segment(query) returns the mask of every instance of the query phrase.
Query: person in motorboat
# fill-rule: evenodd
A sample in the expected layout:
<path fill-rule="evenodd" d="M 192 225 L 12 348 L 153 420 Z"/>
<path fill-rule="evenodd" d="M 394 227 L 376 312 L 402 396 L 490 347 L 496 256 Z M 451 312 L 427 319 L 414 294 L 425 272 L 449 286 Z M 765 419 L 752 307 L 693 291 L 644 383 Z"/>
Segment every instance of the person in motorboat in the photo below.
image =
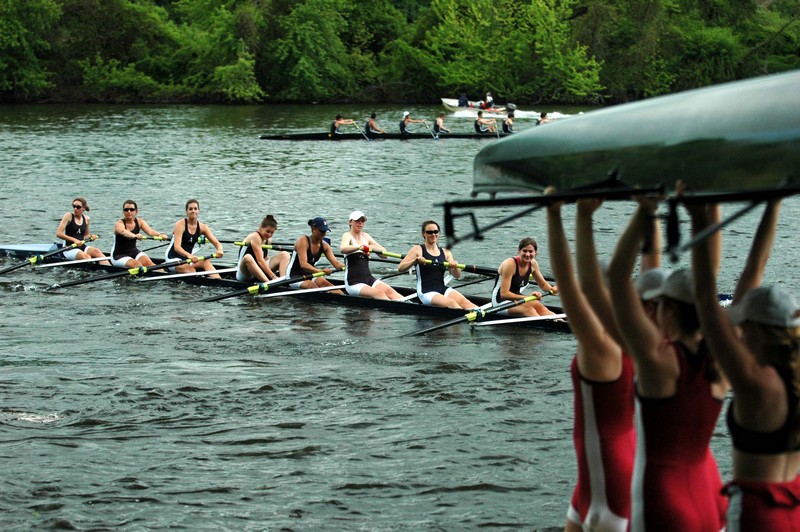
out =
<path fill-rule="evenodd" d="M 258 229 L 247 236 L 243 241 L 244 245 L 240 248 L 238 257 L 236 277 L 239 282 L 247 282 L 255 280 L 259 282 L 265 282 L 276 279 L 286 274 L 289 258 L 289 253 L 282 250 L 270 257 L 267 249 L 263 249 L 262 245 L 270 245 L 272 238 L 278 227 L 277 221 L 272 214 L 267 214 L 262 220 Z"/>
<path fill-rule="evenodd" d="M 350 229 L 341 236 L 340 252 L 345 256 L 346 276 L 345 286 L 348 294 L 377 299 L 400 299 L 403 297 L 389 285 L 375 278 L 370 271 L 369 260 L 370 252 L 380 254 L 386 250 L 369 234 L 363 230 L 367 218 L 362 211 L 357 210 L 350 213 L 348 220 Z"/>
<path fill-rule="evenodd" d="M 491 93 L 487 91 L 485 101 L 481 103 L 481 108 L 486 109 L 492 109 L 493 107 L 493 98 Z"/>
<path fill-rule="evenodd" d="M 93 237 L 95 240 L 98 236 L 90 234 L 90 217 L 86 213 L 90 210 L 87 199 L 79 197 L 72 200 L 72 211 L 64 214 L 57 228 L 56 237 L 63 240 L 66 247 Z M 66 260 L 84 260 L 92 258 L 101 258 L 105 256 L 101 250 L 96 247 L 85 244 L 61 252 Z M 99 261 L 104 265 L 110 265 L 109 261 Z"/>
<path fill-rule="evenodd" d="M 345 132 L 340 131 L 340 127 L 346 125 L 355 125 L 355 121 L 351 119 L 344 119 L 341 114 L 337 114 L 334 120 L 331 125 L 331 129 L 330 134 L 342 134 Z"/>
<path fill-rule="evenodd" d="M 633 359 L 636 376 L 637 446 L 635 462 L 642 474 L 634 474 L 631 489 L 631 530 L 720 530 L 724 528 L 727 503 L 721 494 L 722 484 L 719 472 L 709 444 L 729 386 L 705 342 L 694 300 L 692 273 L 685 269 L 672 271 L 650 297 L 657 301 L 656 323 L 647 315 L 631 277 L 648 222 L 654 218 L 658 199 L 643 197 L 638 199 L 639 206 L 619 240 L 608 268 L 609 287 L 612 293 L 611 307 L 624 349 Z"/>
<path fill-rule="evenodd" d="M 458 101 L 458 107 L 469 107 L 469 100 L 466 94 L 462 93 L 459 98 Z"/>
<path fill-rule="evenodd" d="M 511 110 L 502 124 L 502 131 L 507 134 L 514 133 L 514 123 L 515 113 Z"/>
<path fill-rule="evenodd" d="M 438 136 L 441 132 L 450 133 L 450 129 L 446 128 L 444 125 L 445 113 L 441 112 L 437 118 L 434 124 L 434 130 L 433 128 L 434 133 Z"/>
<path fill-rule="evenodd" d="M 398 272 L 405 272 L 415 266 L 417 279 L 417 295 L 421 303 L 431 305 L 459 309 L 473 309 L 477 306 L 466 297 L 455 289 L 447 286 L 444 279 L 447 270 L 453 278 L 459 278 L 461 273 L 451 251 L 438 245 L 438 239 L 440 231 L 439 224 L 431 219 L 423 222 L 421 232 L 424 243 L 412 246 L 398 266 Z M 444 262 L 449 263 L 449 267 L 444 267 Z"/>
<path fill-rule="evenodd" d="M 165 253 L 165 261 L 180 259 L 192 258 L 192 262 L 179 265 L 169 270 L 179 273 L 190 273 L 198 271 L 214 271 L 215 267 L 210 260 L 195 261 L 194 249 L 202 237 L 209 241 L 215 248 L 216 258 L 221 258 L 223 254 L 223 247 L 207 225 L 199 221 L 199 200 L 191 199 L 186 202 L 185 209 L 186 217 L 180 220 L 174 225 L 172 237 L 170 244 Z M 219 274 L 209 274 L 211 278 L 220 278 Z"/>
<path fill-rule="evenodd" d="M 496 120 L 494 119 L 483 118 L 483 111 L 477 111 L 477 117 L 474 123 L 474 127 L 476 132 L 481 134 L 496 133 Z"/>
<path fill-rule="evenodd" d="M 526 236 L 519 243 L 517 256 L 505 259 L 498 268 L 498 275 L 492 293 L 492 302 L 493 306 L 509 301 L 523 299 L 527 297 L 521 293 L 531 278 L 545 293 L 558 294 L 558 287 L 551 284 L 545 279 L 535 258 L 538 252 L 538 245 L 535 239 Z M 502 312 L 509 315 L 522 316 L 539 316 L 556 314 L 551 311 L 539 300 L 535 300 L 511 308 Z M 543 292 L 533 292 L 541 299 Z"/>
<path fill-rule="evenodd" d="M 727 412 L 727 423 L 733 446 L 733 480 L 724 489 L 730 501 L 727 517 L 728 530 L 754 531 L 767 530 L 799 530 L 800 526 L 800 389 L 800 305 L 793 295 L 778 286 L 761 286 L 764 270 L 775 240 L 780 200 L 773 200 L 767 204 L 734 295 L 733 304 L 727 311 L 720 306 L 716 291 L 716 276 L 708 245 L 701 239 L 692 249 L 695 300 L 710 351 L 731 381 L 734 395 Z M 689 205 L 694 234 L 699 234 L 712 225 L 705 205 Z"/>
<path fill-rule="evenodd" d="M 288 278 L 295 278 L 305 275 L 323 272 L 327 275 L 333 274 L 334 269 L 343 270 L 346 266 L 336 258 L 326 236 L 330 229 L 325 218 L 318 216 L 307 221 L 312 234 L 298 237 L 295 242 L 288 267 Z M 293 283 L 289 286 L 298 289 L 309 289 L 333 286 L 332 282 L 322 276 Z M 316 264 L 323 255 L 333 267 L 317 268 Z M 344 293 L 338 290 L 333 292 L 344 296 Z"/>
<path fill-rule="evenodd" d="M 551 119 L 548 118 L 548 112 L 543 112 L 539 114 L 541 115 L 537 121 L 536 125 L 540 125 L 551 122 Z"/>
<path fill-rule="evenodd" d="M 403 111 L 403 117 L 399 123 L 400 133 L 403 134 L 412 134 L 407 129 L 408 124 L 415 123 L 421 123 L 425 125 L 426 121 L 421 119 L 413 119 L 408 111 Z"/>
<path fill-rule="evenodd" d="M 376 121 L 377 115 L 373 112 L 370 117 L 366 123 L 364 128 L 366 133 L 369 138 L 374 138 L 375 135 L 385 134 L 386 132 L 378 126 Z"/>
<path fill-rule="evenodd" d="M 114 232 L 114 244 L 111 251 L 111 263 L 115 266 L 129 269 L 142 266 L 150 267 L 156 265 L 146 254 L 137 248 L 136 243 L 144 238 L 141 232 L 152 237 L 158 237 L 164 240 L 168 238 L 165 234 L 156 231 L 150 227 L 144 219 L 137 217 L 138 207 L 134 200 L 126 200 L 123 204 L 123 218 L 116 222 Z"/>

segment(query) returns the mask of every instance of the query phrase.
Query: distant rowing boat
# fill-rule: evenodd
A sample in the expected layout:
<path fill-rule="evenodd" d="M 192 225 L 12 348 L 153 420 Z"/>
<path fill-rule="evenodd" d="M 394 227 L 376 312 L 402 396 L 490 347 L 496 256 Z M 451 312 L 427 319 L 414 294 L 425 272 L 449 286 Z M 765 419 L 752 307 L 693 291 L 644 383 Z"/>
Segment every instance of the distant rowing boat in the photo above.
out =
<path fill-rule="evenodd" d="M 401 314 L 424 316 L 435 318 L 452 319 L 464 316 L 468 311 L 424 305 L 413 299 L 406 301 L 398 301 L 378 300 L 355 296 L 344 296 L 322 292 L 307 292 L 297 291 L 291 297 L 302 299 L 309 302 L 360 307 Z M 231 272 L 224 272 L 222 280 L 212 279 L 202 275 L 173 276 L 169 281 L 181 281 L 188 284 L 228 290 L 237 290 L 244 289 L 255 284 L 236 281 Z M 57 246 L 50 244 L 26 244 L 24 245 L 0 245 L 0 254 L 24 260 L 33 255 L 41 254 L 56 250 Z M 562 332 L 570 332 L 569 325 L 564 321 L 544 319 L 538 321 L 522 320 L 513 323 L 523 327 Z M 79 263 L 65 264 L 64 267 L 86 269 L 90 271 L 121 272 L 125 269 L 110 266 L 103 266 L 96 263 Z M 402 296 L 411 296 L 416 293 L 416 289 L 399 286 L 393 286 Z M 490 298 L 470 295 L 470 299 L 480 306 L 490 303 Z M 504 320 L 510 317 L 498 314 L 490 314 L 480 321 Z M 292 288 L 278 287 L 268 292 L 269 294 L 295 292 Z M 64 261 L 58 254 L 45 259 L 44 263 Z M 343 281 L 330 279 L 331 282 L 343 289 Z M 561 308 L 548 305 L 556 313 L 562 313 Z M 154 272 L 150 277 L 168 274 Z M 143 282 L 146 277 L 137 282 Z"/>
<path fill-rule="evenodd" d="M 333 134 L 326 132 L 324 133 L 293 133 L 270 135 L 262 135 L 259 139 L 266 140 L 305 141 L 316 141 L 367 140 L 364 134 L 358 133 L 347 133 Z M 382 134 L 375 134 L 370 137 L 370 140 L 434 140 L 433 134 L 429 132 L 422 133 L 418 132 L 409 134 L 392 133 Z M 476 139 L 497 138 L 497 134 L 492 133 L 480 134 L 472 132 L 466 133 L 442 133 L 437 137 L 440 139 Z M 502 137 L 510 135 L 501 132 L 498 136 Z"/>

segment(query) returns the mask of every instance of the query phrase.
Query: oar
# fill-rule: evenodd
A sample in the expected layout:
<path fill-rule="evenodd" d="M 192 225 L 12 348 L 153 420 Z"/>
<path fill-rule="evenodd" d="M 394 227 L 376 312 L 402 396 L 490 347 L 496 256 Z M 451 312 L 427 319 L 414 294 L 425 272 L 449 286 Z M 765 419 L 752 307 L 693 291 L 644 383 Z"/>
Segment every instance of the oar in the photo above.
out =
<path fill-rule="evenodd" d="M 534 321 L 543 321 L 564 319 L 568 316 L 564 313 L 558 314 L 539 316 L 531 316 L 498 320 L 482 321 L 472 323 L 473 326 L 489 326 L 507 324 L 512 324 L 529 322 Z"/>
<path fill-rule="evenodd" d="M 85 259 L 70 261 L 65 261 L 53 263 L 49 263 L 37 265 L 35 268 L 38 269 L 54 267 L 63 266 L 69 266 L 79 264 L 89 263 L 102 261 L 107 260 L 111 260 L 109 256 Z"/>
<path fill-rule="evenodd" d="M 28 265 L 32 266 L 43 261 L 45 259 L 49 257 L 63 252 L 72 249 L 79 247 L 85 244 L 85 243 L 94 241 L 97 237 L 93 235 L 86 239 L 72 244 L 68 246 L 61 247 L 54 251 L 41 255 L 35 255 L 18 264 L 6 267 L 0 270 L 0 275 L 16 270 Z"/>
<path fill-rule="evenodd" d="M 284 286 L 312 279 L 326 275 L 325 271 L 321 271 L 313 274 L 307 274 L 269 283 L 257 283 L 249 287 L 224 294 L 199 300 L 199 302 L 213 302 L 249 294 L 253 295 L 268 291 L 271 288 Z"/>
<path fill-rule="evenodd" d="M 188 258 L 167 262 L 154 266 L 149 267 L 143 266 L 123 270 L 123 271 L 95 277 L 87 279 L 78 280 L 54 284 L 50 288 L 64 288 L 74 286 L 110 279 L 126 276 L 136 277 L 150 272 L 177 266 L 188 263 L 198 262 L 212 258 L 217 258 L 215 253 L 208 257 L 199 257 L 195 260 Z"/>
<path fill-rule="evenodd" d="M 423 122 L 425 127 L 430 133 L 432 136 L 434 140 L 439 140 L 438 135 L 435 134 L 428 125 L 427 122 Z"/>
<path fill-rule="evenodd" d="M 361 127 L 354 123 L 353 122 L 353 127 L 357 129 L 364 137 L 369 143 L 371 140 L 366 134 Z"/>
<path fill-rule="evenodd" d="M 374 250 L 368 246 L 362 246 L 360 249 L 366 253 L 370 252 L 381 255 L 385 257 L 390 257 L 400 259 L 404 258 L 404 255 L 397 253 L 386 251 L 380 251 Z"/>
<path fill-rule="evenodd" d="M 422 335 L 437 330 L 452 326 L 459 323 L 472 322 L 481 319 L 487 315 L 511 308 L 517 306 L 540 299 L 535 295 L 531 295 L 521 299 L 508 301 L 486 309 L 477 309 L 469 312 L 464 315 L 446 322 L 418 331 L 404 335 L 402 337 Z"/>
<path fill-rule="evenodd" d="M 446 268 L 454 267 L 464 271 L 470 272 L 482 275 L 493 276 L 497 277 L 498 273 L 496 269 L 488 268 L 475 265 L 468 265 L 464 264 L 447 262 L 435 263 L 430 260 L 426 260 L 426 264 L 436 266 L 440 266 Z"/>
<path fill-rule="evenodd" d="M 281 292 L 264 294 L 259 294 L 255 297 L 262 299 L 277 297 L 297 295 L 304 294 L 329 291 L 336 290 L 340 290 L 344 287 L 337 285 L 328 286 L 320 287 L 309 289 L 289 290 Z"/>
<path fill-rule="evenodd" d="M 262 244 L 261 247 L 262 249 L 279 251 L 285 251 L 290 252 L 294 251 L 293 246 L 290 248 L 286 247 L 282 244 Z M 242 247 L 248 245 L 248 244 L 242 241 L 233 241 L 232 243 L 237 246 Z"/>
<path fill-rule="evenodd" d="M 179 280 L 183 278 L 189 277 L 206 276 L 215 274 L 230 273 L 237 271 L 237 267 L 230 267 L 232 268 L 210 270 L 206 270 L 181 274 L 162 275 L 142 278 L 140 282 L 155 281 L 167 280 L 171 279 L 173 280 L 177 279 Z"/>

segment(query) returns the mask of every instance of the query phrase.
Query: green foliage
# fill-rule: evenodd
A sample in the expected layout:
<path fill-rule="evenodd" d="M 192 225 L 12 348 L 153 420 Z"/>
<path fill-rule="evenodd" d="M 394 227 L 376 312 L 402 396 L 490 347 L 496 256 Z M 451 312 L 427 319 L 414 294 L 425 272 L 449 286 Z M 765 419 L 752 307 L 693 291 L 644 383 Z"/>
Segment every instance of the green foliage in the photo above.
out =
<path fill-rule="evenodd" d="M 384 0 L 0 0 L 0 99 L 19 102 L 36 98 L 78 101 L 176 101 L 259 102 L 268 96 L 274 101 L 436 101 L 442 96 L 466 92 L 477 98 L 491 90 L 498 100 L 521 104 L 539 100 L 567 102 L 623 101 L 800 67 L 800 0 Z"/>
<path fill-rule="evenodd" d="M 56 22 L 60 14 L 59 6 L 53 0 L 27 0 L 23 2 L 16 0 L 0 0 L 0 93 L 10 93 L 16 98 L 24 100 L 40 94 L 52 84 L 48 81 L 49 73 L 39 55 L 50 47 L 46 39 L 47 33 Z"/>

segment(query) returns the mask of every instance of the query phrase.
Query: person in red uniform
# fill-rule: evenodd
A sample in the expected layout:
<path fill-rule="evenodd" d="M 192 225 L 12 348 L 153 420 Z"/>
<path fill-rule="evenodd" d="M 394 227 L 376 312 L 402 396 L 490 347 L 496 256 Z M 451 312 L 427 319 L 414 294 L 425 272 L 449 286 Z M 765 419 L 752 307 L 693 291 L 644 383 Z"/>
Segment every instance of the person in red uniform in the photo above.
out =
<path fill-rule="evenodd" d="M 730 531 L 800 530 L 800 375 L 800 304 L 791 294 L 776 286 L 760 287 L 766 264 L 774 241 L 780 205 L 774 200 L 767 205 L 734 295 L 733 305 L 726 315 L 717 299 L 715 274 L 712 267 L 707 244 L 703 241 L 693 248 L 694 288 L 700 319 L 711 351 L 731 381 L 734 396 L 727 413 L 727 423 L 733 442 L 733 480 L 725 489 L 730 499 L 727 524 Z M 699 233 L 711 224 L 703 205 L 690 207 L 694 232 Z M 741 336 L 736 329 L 737 325 L 741 327 Z"/>
<path fill-rule="evenodd" d="M 633 359 L 636 376 L 636 402 L 637 446 L 631 494 L 631 530 L 700 530 L 717 531 L 724 527 L 725 500 L 720 494 L 722 484 L 709 444 L 728 387 L 704 344 L 694 304 L 691 274 L 686 270 L 676 270 L 669 275 L 654 296 L 658 304 L 655 324 L 645 313 L 631 279 L 635 261 L 648 220 L 654 218 L 657 199 L 639 198 L 639 206 L 618 243 L 608 271 L 610 286 L 614 295 L 611 306 L 625 350 Z"/>
<path fill-rule="evenodd" d="M 599 308 L 608 304 L 609 294 L 603 283 L 592 237 L 592 213 L 599 203 L 579 202 L 576 237 L 577 258 L 580 284 L 573 270 L 570 251 L 563 227 L 560 204 L 551 204 L 548 209 L 548 236 L 551 266 L 561 289 L 561 300 L 578 344 L 570 369 L 573 386 L 575 415 L 573 429 L 573 438 L 578 466 L 578 480 L 571 499 L 565 528 L 567 532 L 589 530 L 626 531 L 630 515 L 630 484 L 635 450 L 633 382 L 633 364 L 621 349 L 613 323 L 608 328 L 598 316 L 593 304 Z"/>

